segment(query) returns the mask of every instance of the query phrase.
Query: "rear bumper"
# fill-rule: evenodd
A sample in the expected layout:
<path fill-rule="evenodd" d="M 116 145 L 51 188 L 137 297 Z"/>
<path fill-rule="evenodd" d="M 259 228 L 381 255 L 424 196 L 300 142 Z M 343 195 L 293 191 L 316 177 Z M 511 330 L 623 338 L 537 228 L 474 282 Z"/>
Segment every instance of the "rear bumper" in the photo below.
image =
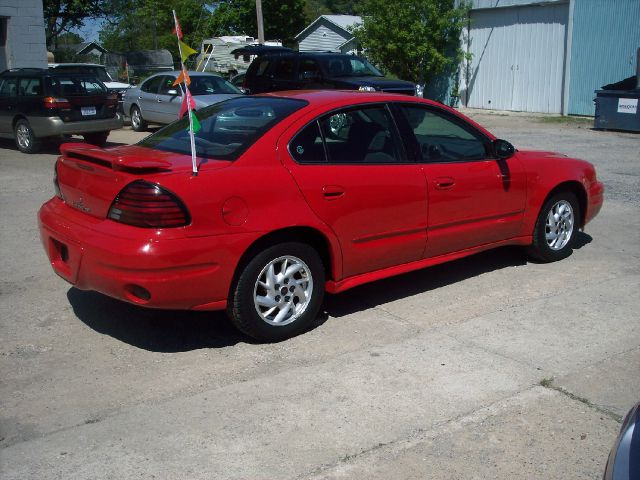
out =
<path fill-rule="evenodd" d="M 588 202 L 584 220 L 585 225 L 591 221 L 599 212 L 603 204 L 604 196 L 604 186 L 602 182 L 594 182 L 589 188 L 587 194 Z"/>
<path fill-rule="evenodd" d="M 237 261 L 251 240 L 247 235 L 223 235 L 204 237 L 163 238 L 159 231 L 141 229 L 91 217 L 68 206 L 55 196 L 42 206 L 38 215 L 41 240 L 54 270 L 61 277 L 79 289 L 96 291 L 117 299 L 152 308 L 210 310 L 224 309 Z"/>
<path fill-rule="evenodd" d="M 107 119 L 95 119 L 83 121 L 71 122 L 64 122 L 58 117 L 32 117 L 28 118 L 30 124 L 36 137 L 45 137 L 69 134 L 67 135 L 108 131 L 121 128 L 123 125 L 123 116 L 118 112 L 115 117 Z"/>

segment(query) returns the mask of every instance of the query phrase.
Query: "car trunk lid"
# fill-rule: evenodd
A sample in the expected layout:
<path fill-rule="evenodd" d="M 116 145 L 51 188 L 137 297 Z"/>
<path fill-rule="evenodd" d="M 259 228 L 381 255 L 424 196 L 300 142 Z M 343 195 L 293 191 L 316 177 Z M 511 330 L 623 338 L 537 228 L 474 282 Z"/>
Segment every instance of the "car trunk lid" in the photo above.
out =
<path fill-rule="evenodd" d="M 56 176 L 61 195 L 69 206 L 98 218 L 106 218 L 114 199 L 123 188 L 133 181 L 142 179 L 160 184 L 164 175 L 175 174 L 191 175 L 191 156 L 165 152 L 137 146 L 127 146 L 104 149 L 81 143 L 68 143 L 61 146 L 61 155 L 56 165 Z M 223 168 L 229 165 L 228 161 L 208 160 L 203 168 L 209 170 Z"/>

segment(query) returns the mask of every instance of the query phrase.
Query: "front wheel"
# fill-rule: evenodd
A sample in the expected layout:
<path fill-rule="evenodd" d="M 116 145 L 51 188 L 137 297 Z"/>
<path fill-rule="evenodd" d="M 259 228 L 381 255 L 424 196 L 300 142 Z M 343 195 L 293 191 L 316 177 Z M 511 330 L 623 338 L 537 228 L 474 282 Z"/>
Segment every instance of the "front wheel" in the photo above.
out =
<path fill-rule="evenodd" d="M 229 301 L 228 313 L 232 321 L 240 331 L 260 341 L 273 342 L 283 340 L 302 333 L 310 327 L 318 314 L 323 299 L 325 274 L 323 264 L 317 251 L 309 245 L 296 242 L 288 242 L 269 247 L 258 254 L 245 266 L 232 289 Z"/>
<path fill-rule="evenodd" d="M 533 242 L 529 250 L 529 254 L 536 259 L 545 262 L 551 262 L 563 259 L 571 255 L 576 239 L 576 235 L 579 227 L 580 215 L 579 206 L 576 196 L 570 192 L 559 192 L 550 197 L 543 206 L 537 220 L 533 235 Z"/>

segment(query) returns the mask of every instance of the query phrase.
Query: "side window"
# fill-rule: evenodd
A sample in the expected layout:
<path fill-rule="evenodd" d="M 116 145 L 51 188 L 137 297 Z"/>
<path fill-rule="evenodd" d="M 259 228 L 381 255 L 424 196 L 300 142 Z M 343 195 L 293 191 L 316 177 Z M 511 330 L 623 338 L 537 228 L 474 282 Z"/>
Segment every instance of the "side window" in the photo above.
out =
<path fill-rule="evenodd" d="M 424 107 L 403 105 L 401 111 L 414 133 L 419 146 L 423 161 L 430 162 L 445 162 L 478 160 L 486 158 L 485 140 L 481 135 L 470 128 L 465 127 L 439 112 Z"/>
<path fill-rule="evenodd" d="M 164 76 L 162 82 L 160 86 L 159 94 L 168 95 L 169 95 L 168 91 L 172 89 L 176 90 L 180 87 L 176 86 L 173 86 L 173 81 L 174 83 L 175 79 L 173 76 Z"/>
<path fill-rule="evenodd" d="M 329 163 L 399 163 L 404 161 L 398 135 L 390 113 L 386 107 L 381 105 L 365 107 L 344 110 L 327 115 L 320 120 L 320 124 L 325 140 Z"/>
<path fill-rule="evenodd" d="M 296 162 L 304 164 L 313 163 L 325 163 L 326 161 L 322 139 L 317 121 L 308 125 L 293 138 L 289 145 L 289 149 L 292 156 Z"/>
<path fill-rule="evenodd" d="M 15 78 L 5 78 L 0 87 L 0 96 L 4 97 L 17 96 L 17 82 Z"/>
<path fill-rule="evenodd" d="M 256 64 L 255 71 L 255 76 L 263 76 L 265 73 L 270 63 L 271 62 L 267 59 L 259 59 Z"/>
<path fill-rule="evenodd" d="M 42 89 L 41 80 L 38 78 L 20 78 L 19 81 L 19 91 L 21 96 L 37 96 L 42 95 Z"/>
<path fill-rule="evenodd" d="M 280 58 L 278 62 L 275 67 L 274 75 L 277 79 L 288 80 L 292 80 L 294 77 L 294 58 Z"/>
<path fill-rule="evenodd" d="M 167 76 L 159 76 L 148 80 L 141 85 L 141 90 L 148 93 L 157 93 L 160 85 L 164 80 Z"/>
<path fill-rule="evenodd" d="M 317 79 L 321 74 L 319 66 L 317 62 L 312 59 L 308 58 L 302 60 L 300 64 L 298 78 L 299 76 L 299 80 L 308 80 L 306 81 Z"/>

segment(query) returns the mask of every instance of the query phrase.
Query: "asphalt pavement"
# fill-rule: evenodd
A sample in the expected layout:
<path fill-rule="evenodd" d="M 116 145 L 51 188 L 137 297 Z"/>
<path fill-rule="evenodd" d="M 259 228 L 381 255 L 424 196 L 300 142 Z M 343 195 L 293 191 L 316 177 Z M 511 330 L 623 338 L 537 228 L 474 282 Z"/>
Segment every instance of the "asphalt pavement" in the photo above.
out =
<path fill-rule="evenodd" d="M 600 479 L 623 415 L 640 397 L 640 284 L 640 134 L 594 131 L 586 120 L 467 111 L 470 116 L 519 148 L 551 150 L 592 161 L 607 189 L 603 210 L 579 237 L 579 248 L 566 260 L 551 264 L 530 263 L 519 248 L 503 248 L 439 266 L 370 284 L 327 298 L 319 326 L 306 334 L 277 344 L 260 345 L 236 332 L 222 313 L 147 310 L 73 288 L 53 273 L 39 240 L 36 219 L 37 208 L 53 194 L 52 178 L 57 146 L 36 155 L 21 155 L 9 140 L 0 140 L 0 477 L 4 479 L 376 479 Z M 125 128 L 110 135 L 112 145 L 132 143 L 145 136 Z"/>

